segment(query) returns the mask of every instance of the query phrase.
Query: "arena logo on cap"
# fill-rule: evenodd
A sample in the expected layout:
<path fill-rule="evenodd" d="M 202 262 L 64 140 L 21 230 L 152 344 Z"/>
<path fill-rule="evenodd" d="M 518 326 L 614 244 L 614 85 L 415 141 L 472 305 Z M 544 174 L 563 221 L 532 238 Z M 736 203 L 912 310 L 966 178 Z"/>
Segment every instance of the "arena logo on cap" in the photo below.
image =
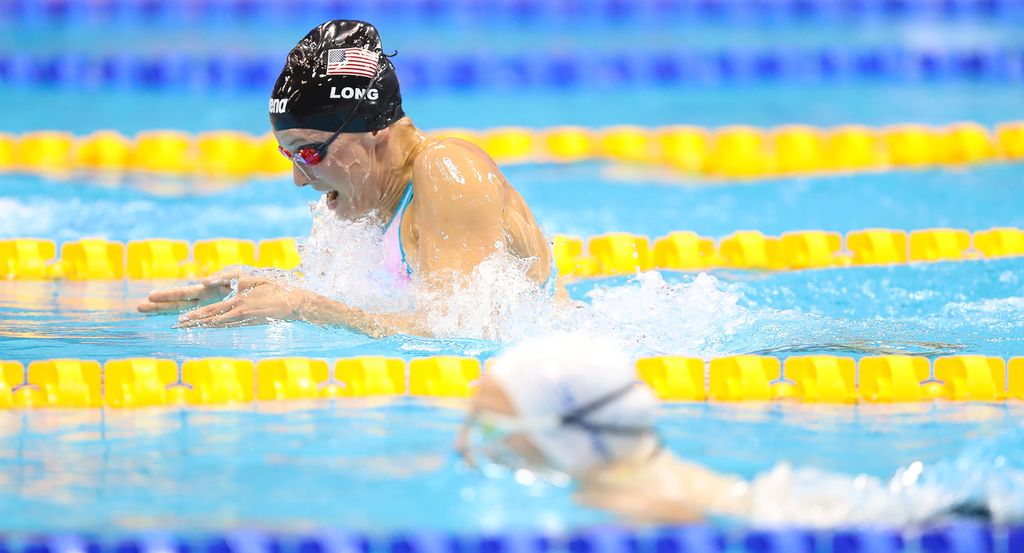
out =
<path fill-rule="evenodd" d="M 358 100 L 364 97 L 369 100 L 374 101 L 378 100 L 379 96 L 379 92 L 376 88 L 367 89 L 351 87 L 341 87 L 340 93 L 335 87 L 331 87 L 330 94 L 330 98 L 335 99 L 354 99 Z"/>
<path fill-rule="evenodd" d="M 269 101 L 269 112 L 272 114 L 276 114 L 285 113 L 287 110 L 287 104 L 289 99 L 277 99 L 271 98 Z"/>

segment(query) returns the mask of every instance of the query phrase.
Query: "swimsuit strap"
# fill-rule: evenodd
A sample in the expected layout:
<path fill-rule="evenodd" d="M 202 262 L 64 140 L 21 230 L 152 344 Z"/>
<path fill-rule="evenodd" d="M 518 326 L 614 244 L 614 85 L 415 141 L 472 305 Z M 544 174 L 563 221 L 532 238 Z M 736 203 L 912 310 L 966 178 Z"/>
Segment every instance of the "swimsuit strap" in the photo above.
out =
<path fill-rule="evenodd" d="M 383 240 L 386 266 L 389 271 L 401 280 L 408 280 L 412 273 L 412 269 L 407 263 L 401 239 L 401 224 L 404 213 L 411 201 L 413 193 L 412 185 L 410 181 L 391 220 L 385 228 Z"/>

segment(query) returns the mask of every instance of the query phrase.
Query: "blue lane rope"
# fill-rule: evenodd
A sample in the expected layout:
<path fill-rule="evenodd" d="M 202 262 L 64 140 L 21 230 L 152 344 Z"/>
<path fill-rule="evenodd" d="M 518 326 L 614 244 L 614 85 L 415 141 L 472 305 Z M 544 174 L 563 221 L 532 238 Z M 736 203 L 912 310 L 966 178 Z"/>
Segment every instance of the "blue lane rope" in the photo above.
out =
<path fill-rule="evenodd" d="M 997 527 L 971 522 L 955 522 L 921 529 L 848 528 L 832 531 L 794 528 L 772 529 L 722 529 L 707 525 L 695 525 L 641 529 L 615 526 L 598 527 L 563 535 L 523 530 L 510 533 L 494 532 L 483 535 L 453 534 L 436 531 L 411 531 L 382 536 L 374 536 L 334 530 L 327 530 L 301 535 L 278 535 L 255 531 L 233 531 L 215 535 L 180 535 L 172 532 L 152 531 L 127 537 L 109 537 L 102 539 L 86 534 L 63 533 L 50 536 L 36 534 L 26 539 L 0 538 L 0 551 L 7 553 L 305 553 L 690 553 L 720 553 L 727 551 L 754 553 L 900 553 L 906 551 L 925 553 L 1011 552 L 1024 550 L 1024 526 Z"/>
<path fill-rule="evenodd" d="M 620 22 L 625 18 L 646 18 L 661 21 L 693 21 L 726 23 L 748 21 L 782 21 L 882 19 L 909 19 L 952 20 L 968 18 L 989 20 L 1016 19 L 1024 15 L 1024 4 L 1019 0 L 584 0 L 181 0 L 0 0 L 0 22 L 80 23 L 89 19 L 109 20 L 118 19 L 143 22 L 216 20 L 222 22 L 276 24 L 304 19 L 311 21 L 343 16 L 382 20 L 457 17 L 492 21 L 496 18 L 518 22 L 599 20 Z"/>
<path fill-rule="evenodd" d="M 1010 83 L 1024 83 L 1024 48 L 921 50 L 897 48 L 829 48 L 796 50 L 616 52 L 600 53 L 522 53 L 511 55 L 426 55 L 406 52 L 394 59 L 405 89 L 543 88 L 612 87 L 639 85 L 662 85 L 671 86 L 749 82 L 792 81 L 800 82 L 856 80 L 910 82 L 950 81 Z M 0 85 L 12 86 L 71 87 L 76 90 L 115 88 L 151 90 L 176 89 L 269 91 L 283 63 L 281 55 L 141 55 L 125 54 L 92 56 L 68 53 L 38 55 L 0 52 Z"/>

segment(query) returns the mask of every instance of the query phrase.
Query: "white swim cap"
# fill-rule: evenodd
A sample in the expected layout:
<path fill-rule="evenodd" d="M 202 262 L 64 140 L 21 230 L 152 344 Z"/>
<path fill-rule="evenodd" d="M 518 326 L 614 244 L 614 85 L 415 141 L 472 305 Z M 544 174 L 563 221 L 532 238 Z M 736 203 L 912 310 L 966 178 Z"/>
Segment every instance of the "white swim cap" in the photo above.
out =
<path fill-rule="evenodd" d="M 581 417 L 551 429 L 525 431 L 529 438 L 555 468 L 572 476 L 578 476 L 598 466 L 614 462 L 635 454 L 645 445 L 655 446 L 657 438 L 652 431 L 658 405 L 650 389 L 636 378 L 634 365 L 623 351 L 607 343 L 577 334 L 564 333 L 525 341 L 509 349 L 496 359 L 489 371 L 507 394 L 521 419 L 557 418 L 578 413 Z"/>

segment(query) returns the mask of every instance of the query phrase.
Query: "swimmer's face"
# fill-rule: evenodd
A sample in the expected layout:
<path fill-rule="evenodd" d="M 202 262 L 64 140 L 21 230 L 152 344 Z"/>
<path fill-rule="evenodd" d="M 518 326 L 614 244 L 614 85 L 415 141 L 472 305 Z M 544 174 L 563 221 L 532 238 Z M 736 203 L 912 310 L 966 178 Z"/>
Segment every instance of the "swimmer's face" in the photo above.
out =
<path fill-rule="evenodd" d="M 310 186 L 324 194 L 329 208 L 342 218 L 353 219 L 366 215 L 376 207 L 381 195 L 380 190 L 374 185 L 376 165 L 375 150 L 387 134 L 386 129 L 375 133 L 342 133 L 331 143 L 321 161 L 315 165 L 305 166 L 293 161 L 293 178 L 296 186 Z M 274 133 L 279 145 L 293 154 L 301 147 L 311 144 L 319 144 L 330 139 L 333 133 L 309 129 L 288 129 Z"/>
<path fill-rule="evenodd" d="M 456 441 L 455 447 L 465 458 L 470 445 L 469 440 L 470 426 L 476 416 L 482 413 L 496 415 L 502 417 L 515 418 L 518 414 L 509 397 L 496 380 L 486 374 L 480 381 L 475 395 L 472 399 L 468 410 L 466 422 L 461 429 Z M 545 466 L 550 465 L 542 452 L 535 446 L 525 434 L 518 432 L 514 432 L 506 435 L 503 439 L 503 445 L 513 451 L 531 466 Z M 467 459 L 471 464 L 474 460 Z"/>

